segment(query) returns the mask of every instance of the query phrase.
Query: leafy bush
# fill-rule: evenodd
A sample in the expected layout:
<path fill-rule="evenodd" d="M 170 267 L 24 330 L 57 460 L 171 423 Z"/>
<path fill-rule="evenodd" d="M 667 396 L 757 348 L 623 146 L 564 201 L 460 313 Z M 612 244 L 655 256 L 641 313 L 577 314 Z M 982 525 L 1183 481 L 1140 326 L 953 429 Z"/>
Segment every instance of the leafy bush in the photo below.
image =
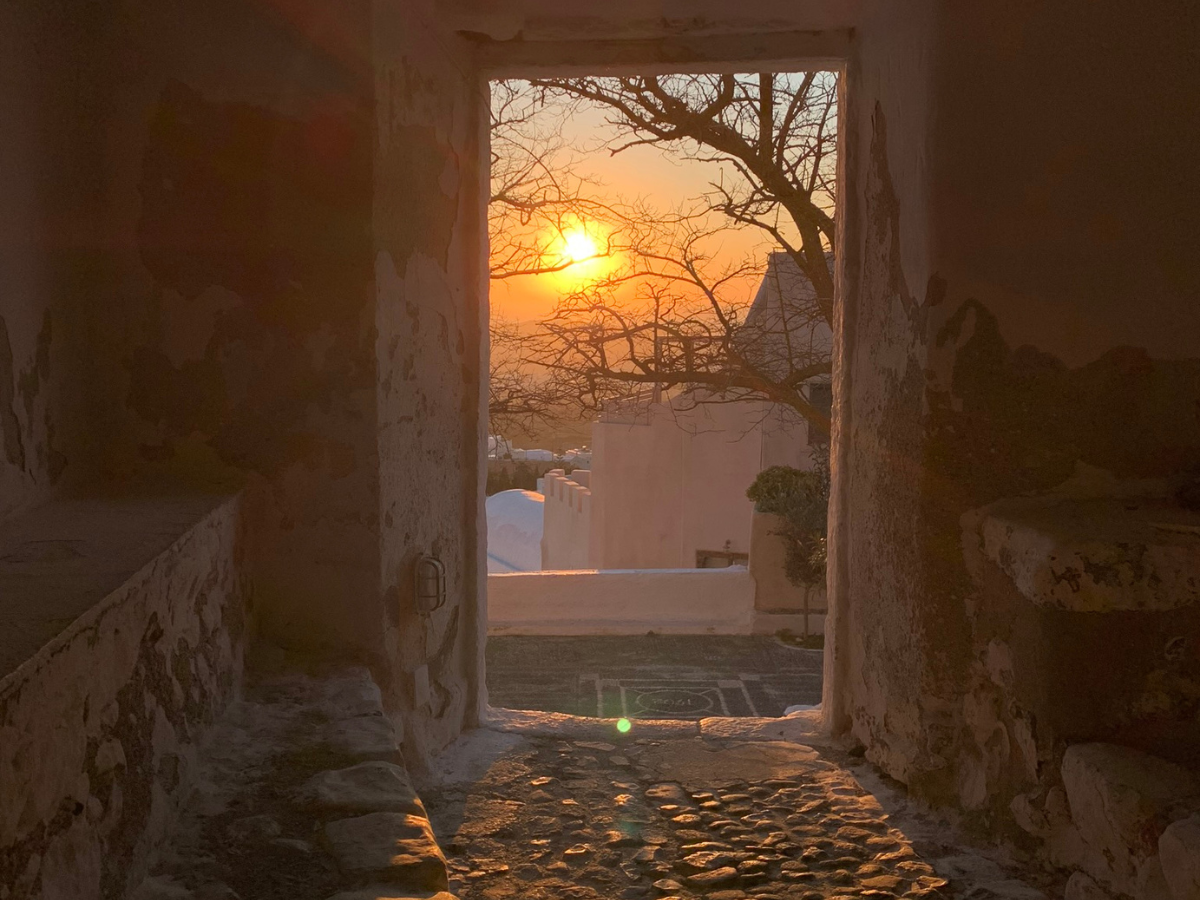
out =
<path fill-rule="evenodd" d="M 814 470 L 807 472 L 785 466 L 773 466 L 761 472 L 747 491 L 747 497 L 755 502 L 757 511 L 779 515 L 785 522 L 778 533 L 786 543 L 785 567 L 788 580 L 798 586 L 811 586 L 824 583 L 827 555 L 827 515 L 829 491 L 828 453 L 814 452 Z"/>

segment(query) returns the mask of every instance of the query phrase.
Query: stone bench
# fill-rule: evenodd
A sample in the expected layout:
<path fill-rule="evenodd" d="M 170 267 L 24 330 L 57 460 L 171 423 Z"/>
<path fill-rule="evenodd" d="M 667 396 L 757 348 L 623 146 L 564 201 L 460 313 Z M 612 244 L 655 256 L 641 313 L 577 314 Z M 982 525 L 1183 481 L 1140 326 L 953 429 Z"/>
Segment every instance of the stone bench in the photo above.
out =
<path fill-rule="evenodd" d="M 1162 497 L 1067 498 L 1018 498 L 991 505 L 979 528 L 984 554 L 1011 578 L 1022 595 L 1035 605 L 1075 612 L 1164 611 L 1200 603 L 1200 514 L 1186 510 Z"/>
<path fill-rule="evenodd" d="M 240 501 L 236 496 L 188 496 L 59 500 L 0 524 L 0 882 L 21 895 L 84 900 L 121 897 L 142 878 L 153 848 L 170 828 L 179 791 L 193 767 L 195 741 L 235 695 L 240 683 L 247 601 L 240 564 Z"/>
<path fill-rule="evenodd" d="M 1107 496 L 1060 493 L 1000 500 L 963 518 L 964 559 L 987 602 L 973 601 L 968 607 L 975 643 L 1002 709 L 1015 710 L 1028 734 L 1036 733 L 1036 760 L 1030 737 L 1025 765 L 1051 763 L 1067 744 L 1100 741 L 1129 746 L 1185 766 L 1200 765 L 1200 724 L 1193 713 L 1192 686 L 1200 677 L 1200 514 L 1177 505 L 1167 494 L 1133 493 L 1141 485 L 1110 481 Z"/>

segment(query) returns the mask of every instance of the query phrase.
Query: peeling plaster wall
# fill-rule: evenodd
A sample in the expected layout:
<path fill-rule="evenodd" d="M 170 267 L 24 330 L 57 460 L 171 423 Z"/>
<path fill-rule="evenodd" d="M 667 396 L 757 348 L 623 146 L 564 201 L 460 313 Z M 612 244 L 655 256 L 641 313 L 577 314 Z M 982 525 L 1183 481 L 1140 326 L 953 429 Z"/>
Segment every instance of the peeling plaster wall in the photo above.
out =
<path fill-rule="evenodd" d="M 83 10 L 72 4 L 9 5 L 0 14 L 0 110 L 13 124 L 0 149 L 0 517 L 75 490 L 119 494 L 152 484 L 245 489 L 248 573 L 253 577 L 260 634 L 286 650 L 369 662 L 417 744 L 448 742 L 480 701 L 467 690 L 474 664 L 480 516 L 479 387 L 484 246 L 475 228 L 480 213 L 483 94 L 459 38 L 437 31 L 434 5 L 219 0 L 163 4 L 126 0 Z M 410 566 L 417 552 L 434 552 L 448 564 L 451 603 L 428 621 L 413 614 Z"/>
<path fill-rule="evenodd" d="M 928 279 L 926 134 L 930 126 L 928 94 L 931 77 L 931 2 L 896 7 L 879 3 L 868 9 L 845 77 L 842 131 L 843 201 L 840 228 L 843 303 L 838 311 L 840 343 L 835 349 L 835 427 L 830 529 L 832 567 L 829 576 L 830 606 L 824 709 L 827 723 L 837 731 L 851 729 L 868 747 L 873 759 L 899 779 L 910 783 L 930 754 L 943 715 L 930 695 L 927 663 L 939 646 L 952 648 L 963 636 L 948 633 L 935 608 L 927 609 L 915 522 L 919 522 L 923 361 L 921 357 L 923 288 Z"/>
<path fill-rule="evenodd" d="M 1092 613 L 1086 623 L 1034 611 L 998 570 L 966 566 L 963 515 L 1002 498 L 1049 491 L 1086 463 L 1120 478 L 1169 478 L 1200 461 L 1200 261 L 1191 248 L 1200 178 L 1189 158 L 1199 137 L 1195 112 L 1197 16 L 1183 3 L 1161 4 L 1137 17 L 1115 2 L 1068 8 L 1029 2 L 1002 11 L 940 1 L 894 12 L 879 4 L 867 11 L 849 71 L 844 335 L 839 354 L 839 430 L 831 580 L 836 636 L 827 712 L 834 727 L 851 729 L 884 768 L 929 798 L 995 814 L 994 826 L 1011 825 L 1008 800 L 1051 779 L 1064 741 L 1113 736 L 1082 732 L 1053 697 L 1058 654 L 1142 679 L 1153 676 L 1153 635 L 1177 627 L 1165 622 L 1133 631 L 1114 614 Z M 1164 690 L 1173 703 L 1197 687 L 1184 677 Z M 1200 653 L 1200 632 L 1176 615 L 1192 653 Z M 1163 747 L 1180 732 L 1162 728 Z"/>
<path fill-rule="evenodd" d="M 0 519 L 46 499 L 65 476 L 71 436 L 63 421 L 73 407 L 64 395 L 65 371 L 77 346 L 63 320 L 72 290 L 88 262 L 88 253 L 77 243 L 72 211 L 96 201 L 95 116 L 86 108 L 95 91 L 87 66 L 80 66 L 77 78 L 66 80 L 58 75 L 84 44 L 90 20 L 86 14 L 72 15 L 53 4 L 7 5 L 0 11 L 0 119 L 5 125 L 0 147 Z"/>
<path fill-rule="evenodd" d="M 406 753 L 415 762 L 442 748 L 476 718 L 481 700 L 475 692 L 481 672 L 483 613 L 483 476 L 486 400 L 482 393 L 487 315 L 486 247 L 482 213 L 487 191 L 487 91 L 464 40 L 439 28 L 433 4 L 376 4 L 375 58 L 378 105 L 374 211 L 380 486 L 380 581 L 387 591 L 385 640 L 390 668 L 388 696 L 406 727 Z M 415 605 L 414 570 L 420 555 L 437 557 L 446 566 L 446 605 L 425 615 Z"/>
<path fill-rule="evenodd" d="M 114 234 L 109 308 L 95 311 L 89 327 L 105 352 L 96 354 L 106 390 L 94 403 L 107 422 L 95 422 L 102 481 L 160 477 L 174 481 L 247 483 L 253 569 L 264 635 L 288 648 L 381 656 L 377 555 L 373 308 L 369 210 L 372 186 L 369 9 L 362 1 L 323 11 L 318 4 L 184 4 L 152 9 L 133 4 L 114 23 L 110 51 L 133 58 L 115 82 L 108 127 L 109 230 Z"/>
<path fill-rule="evenodd" d="M 0 293 L 0 417 L 5 448 L 0 515 L 49 496 L 53 489 L 117 492 L 146 481 L 223 487 L 247 483 L 264 626 L 280 643 L 371 650 L 382 660 L 377 559 L 373 274 L 370 238 L 372 83 L 370 78 L 367 5 L 209 3 L 151 4 L 131 1 L 87 9 L 44 4 L 8 9 L 16 51 L 2 101 L 15 107 L 18 130 L 3 143 L 15 166 L 0 176 L 19 202 L 4 205 L 6 250 L 18 259 Z M 361 611 L 366 597 L 374 601 L 373 618 Z"/>
<path fill-rule="evenodd" d="M 1084 464 L 1110 472 L 1119 480 L 1172 479 L 1200 462 L 1200 263 L 1192 245 L 1200 227 L 1200 177 L 1193 160 L 1200 133 L 1194 90 L 1200 79 L 1200 18 L 1190 4 L 1166 1 L 1133 18 L 1125 5 L 1105 1 L 1080 10 L 1026 2 L 1002 14 L 945 5 L 939 24 L 940 61 L 934 101 L 944 122 L 932 145 L 935 267 L 945 284 L 945 301 L 932 319 L 926 459 L 939 499 L 928 508 L 940 532 L 962 527 L 962 513 L 1004 497 L 1048 493 Z M 1007 802 L 1019 790 L 1040 798 L 1068 741 L 1114 740 L 1199 765 L 1200 611 L 1183 596 L 1179 608 L 1164 611 L 1057 613 L 1014 598 L 1010 581 L 985 564 L 965 579 L 957 560 L 942 562 L 935 585 L 962 595 L 971 653 L 954 786 L 959 801 L 969 808 L 999 808 L 998 826 L 1011 821 Z M 1127 541 L 1134 542 L 1136 512 L 1130 512 Z"/>
<path fill-rule="evenodd" d="M 166 834 L 192 772 L 196 739 L 235 695 L 240 681 L 246 625 L 246 594 L 240 559 L 242 534 L 238 499 L 220 503 L 170 546 L 74 622 L 34 656 L 0 680 L 0 882 L 7 900 L 97 900 L 122 897 L 144 877 L 151 853 Z"/>

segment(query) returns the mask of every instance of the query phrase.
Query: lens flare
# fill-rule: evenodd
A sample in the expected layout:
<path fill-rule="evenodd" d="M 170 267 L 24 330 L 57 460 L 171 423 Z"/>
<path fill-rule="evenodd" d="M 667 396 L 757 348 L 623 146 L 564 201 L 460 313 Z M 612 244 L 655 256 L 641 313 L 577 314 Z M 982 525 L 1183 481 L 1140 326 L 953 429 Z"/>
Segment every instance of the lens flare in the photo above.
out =
<path fill-rule="evenodd" d="M 632 729 L 632 722 L 627 718 L 620 718 L 616 724 L 617 729 L 621 734 L 627 733 Z"/>

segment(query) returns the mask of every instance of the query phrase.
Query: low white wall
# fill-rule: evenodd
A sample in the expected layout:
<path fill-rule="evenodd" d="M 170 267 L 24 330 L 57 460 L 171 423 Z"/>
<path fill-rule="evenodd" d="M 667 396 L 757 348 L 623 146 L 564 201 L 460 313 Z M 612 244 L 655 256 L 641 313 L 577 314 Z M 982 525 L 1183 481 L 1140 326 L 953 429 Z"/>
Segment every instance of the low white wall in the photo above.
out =
<path fill-rule="evenodd" d="M 585 570 L 590 568 L 590 556 L 592 501 L 589 485 L 590 474 L 589 470 L 578 470 L 567 476 L 561 468 L 548 471 L 542 481 L 544 500 L 543 512 L 544 520 L 541 544 L 541 570 Z"/>
<path fill-rule="evenodd" d="M 560 571 L 488 575 L 488 608 L 489 634 L 597 635 L 604 634 L 643 634 L 651 630 L 661 634 L 751 634 L 754 617 L 754 582 L 746 568 L 720 569 Z"/>

